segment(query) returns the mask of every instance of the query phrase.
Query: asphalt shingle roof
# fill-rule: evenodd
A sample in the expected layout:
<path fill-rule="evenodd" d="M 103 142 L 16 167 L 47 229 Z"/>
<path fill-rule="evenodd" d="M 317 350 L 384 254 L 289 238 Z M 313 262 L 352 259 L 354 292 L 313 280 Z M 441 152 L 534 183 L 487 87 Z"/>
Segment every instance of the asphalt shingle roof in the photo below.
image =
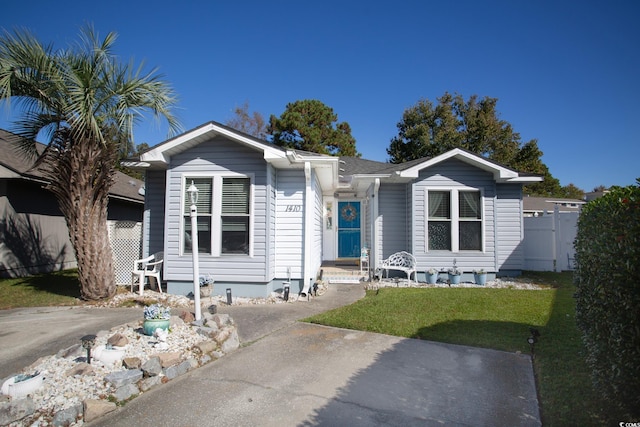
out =
<path fill-rule="evenodd" d="M 22 155 L 15 145 L 20 137 L 6 130 L 0 129 L 0 164 L 20 175 L 26 178 L 41 180 L 45 180 L 43 173 L 37 169 L 33 168 L 33 161 Z M 114 184 L 111 189 L 110 194 L 112 196 L 128 199 L 138 202 L 144 202 L 144 197 L 137 192 L 144 184 L 141 180 L 131 177 L 119 171 L 116 171 Z M 39 154 L 44 151 L 45 145 L 40 143 L 36 143 Z"/>

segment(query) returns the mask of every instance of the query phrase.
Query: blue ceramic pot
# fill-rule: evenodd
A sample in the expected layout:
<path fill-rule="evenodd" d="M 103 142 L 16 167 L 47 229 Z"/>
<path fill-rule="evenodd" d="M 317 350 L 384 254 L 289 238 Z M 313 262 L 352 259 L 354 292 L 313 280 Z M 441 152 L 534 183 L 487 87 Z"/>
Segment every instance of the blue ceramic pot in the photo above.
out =
<path fill-rule="evenodd" d="M 479 274 L 475 274 L 474 272 L 474 275 L 475 283 L 481 286 L 484 286 L 486 283 L 486 277 L 487 277 L 486 273 Z"/>
<path fill-rule="evenodd" d="M 449 280 L 451 284 L 459 284 L 461 279 L 461 275 L 455 275 L 449 274 Z"/>
<path fill-rule="evenodd" d="M 437 281 L 438 277 L 438 273 L 430 274 L 427 271 L 426 275 L 427 283 L 431 284 L 435 284 Z"/>
<path fill-rule="evenodd" d="M 161 329 L 168 330 L 170 323 L 170 319 L 145 319 L 143 325 L 143 330 L 145 335 L 152 336 L 156 329 L 160 328 Z"/>

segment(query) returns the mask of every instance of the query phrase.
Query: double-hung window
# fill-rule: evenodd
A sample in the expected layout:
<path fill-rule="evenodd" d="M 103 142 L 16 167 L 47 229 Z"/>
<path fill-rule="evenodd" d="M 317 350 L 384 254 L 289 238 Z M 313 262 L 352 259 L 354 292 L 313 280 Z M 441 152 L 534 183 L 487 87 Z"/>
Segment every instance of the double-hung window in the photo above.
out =
<path fill-rule="evenodd" d="M 198 243 L 199 253 L 211 254 L 215 256 L 229 254 L 250 254 L 251 179 L 244 176 L 239 177 L 216 176 L 212 177 L 186 177 L 184 181 L 185 192 L 192 181 L 198 190 L 197 213 Z M 184 213 L 184 223 L 183 254 L 192 253 L 191 237 L 190 200 L 185 196 Z"/>
<path fill-rule="evenodd" d="M 483 205 L 480 191 L 474 190 L 427 190 L 427 219 L 427 250 L 432 251 L 478 251 L 483 250 Z"/>

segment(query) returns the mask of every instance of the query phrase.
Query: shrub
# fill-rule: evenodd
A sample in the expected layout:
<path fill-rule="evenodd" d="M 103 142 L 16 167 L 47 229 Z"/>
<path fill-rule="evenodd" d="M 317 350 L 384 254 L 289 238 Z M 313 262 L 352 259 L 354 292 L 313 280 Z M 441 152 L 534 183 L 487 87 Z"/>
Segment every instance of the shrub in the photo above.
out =
<path fill-rule="evenodd" d="M 640 178 L 637 185 L 622 188 L 616 187 L 603 197 L 590 202 L 585 206 L 578 222 L 577 236 L 575 241 L 576 255 L 576 268 L 574 279 L 577 288 L 576 297 L 576 320 L 582 334 L 596 390 L 618 407 L 621 412 L 618 416 L 628 416 L 635 420 L 640 414 L 640 302 Z"/>

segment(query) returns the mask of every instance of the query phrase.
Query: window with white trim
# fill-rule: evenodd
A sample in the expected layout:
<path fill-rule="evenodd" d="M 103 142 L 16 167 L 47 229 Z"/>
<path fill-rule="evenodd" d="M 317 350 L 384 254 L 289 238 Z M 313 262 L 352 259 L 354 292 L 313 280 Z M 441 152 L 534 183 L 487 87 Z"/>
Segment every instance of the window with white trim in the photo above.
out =
<path fill-rule="evenodd" d="M 427 190 L 427 250 L 432 251 L 479 251 L 483 249 L 483 204 L 480 191 L 474 190 Z"/>
<path fill-rule="evenodd" d="M 197 210 L 198 249 L 198 253 L 204 253 L 211 254 L 212 207 L 213 179 L 211 178 L 194 177 L 185 179 L 183 194 L 187 194 L 186 191 L 192 182 L 198 190 L 198 199 L 196 204 Z M 192 228 L 190 216 L 190 212 L 191 200 L 187 195 L 184 201 L 183 217 L 184 221 L 184 248 L 183 253 L 192 253 Z"/>
<path fill-rule="evenodd" d="M 211 254 L 215 256 L 229 254 L 250 254 L 251 178 L 243 176 L 239 177 L 213 176 L 215 177 L 185 177 L 183 194 L 192 183 L 198 188 L 197 219 L 199 253 Z M 183 216 L 184 223 L 183 254 L 191 253 L 191 235 L 190 202 L 189 197 L 185 196 Z"/>

